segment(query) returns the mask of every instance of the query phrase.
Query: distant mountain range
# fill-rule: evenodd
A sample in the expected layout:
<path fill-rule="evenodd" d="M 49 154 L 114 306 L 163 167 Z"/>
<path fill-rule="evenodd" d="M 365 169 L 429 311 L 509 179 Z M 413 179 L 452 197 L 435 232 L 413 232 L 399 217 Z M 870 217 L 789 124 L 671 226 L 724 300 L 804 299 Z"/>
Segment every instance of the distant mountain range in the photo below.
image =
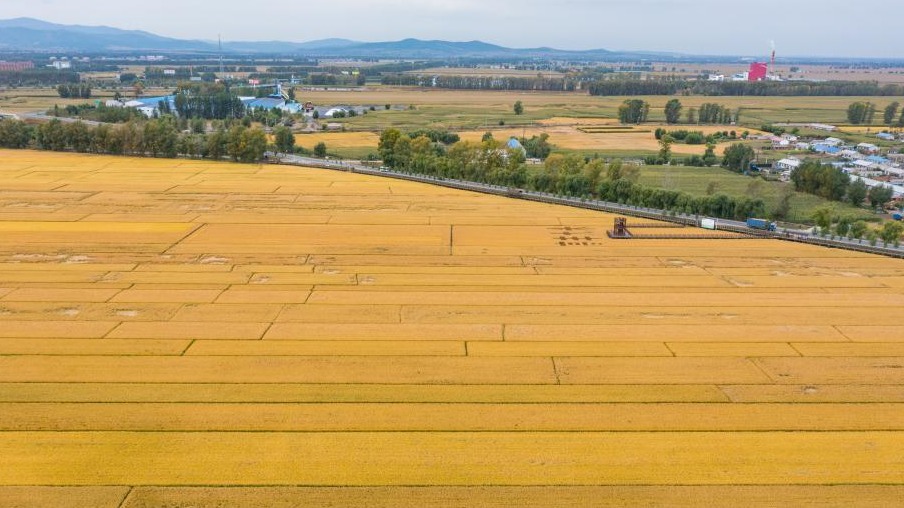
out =
<path fill-rule="evenodd" d="M 230 53 L 260 53 L 342 58 L 405 58 L 418 59 L 473 58 L 532 58 L 593 60 L 619 58 L 650 58 L 654 53 L 615 53 L 605 50 L 571 51 L 549 48 L 513 49 L 478 41 L 460 42 L 408 39 L 392 42 L 365 43 L 343 39 L 326 39 L 302 43 L 277 41 L 243 42 L 223 42 L 223 51 Z M 159 36 L 145 31 L 132 31 L 102 26 L 61 25 L 30 18 L 0 20 L 0 50 L 79 53 L 152 51 L 171 52 L 218 52 L 220 47 L 217 42 L 197 40 L 184 40 Z"/>

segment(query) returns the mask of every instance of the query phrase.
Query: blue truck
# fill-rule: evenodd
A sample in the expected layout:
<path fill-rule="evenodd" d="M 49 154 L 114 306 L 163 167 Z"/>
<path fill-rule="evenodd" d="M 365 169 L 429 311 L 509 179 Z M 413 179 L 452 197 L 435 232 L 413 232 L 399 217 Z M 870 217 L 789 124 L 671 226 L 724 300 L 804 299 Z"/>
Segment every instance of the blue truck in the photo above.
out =
<path fill-rule="evenodd" d="M 749 218 L 746 223 L 749 228 L 754 229 L 766 231 L 776 231 L 776 224 L 772 222 L 765 219 Z"/>

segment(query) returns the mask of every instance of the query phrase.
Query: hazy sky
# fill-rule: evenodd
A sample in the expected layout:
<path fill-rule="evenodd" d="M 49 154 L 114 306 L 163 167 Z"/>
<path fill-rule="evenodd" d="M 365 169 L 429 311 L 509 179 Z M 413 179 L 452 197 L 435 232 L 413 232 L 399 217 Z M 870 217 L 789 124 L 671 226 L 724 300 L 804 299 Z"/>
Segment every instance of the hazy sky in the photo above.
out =
<path fill-rule="evenodd" d="M 272 0 L 266 1 L 232 0 L 157 0 L 141 3 L 101 0 L 0 0 L 0 19 L 27 16 L 59 23 L 114 26 L 118 28 L 139 29 L 170 37 L 214 40 L 220 32 L 225 40 L 277 40 L 302 41 L 335 37 L 366 41 L 380 41 L 413 38 L 463 41 L 476 39 L 512 47 L 548 46 L 565 49 L 655 50 L 702 54 L 768 55 L 771 41 L 775 41 L 779 55 L 904 57 L 900 36 L 904 9 L 904 0 L 663 0 Z"/>

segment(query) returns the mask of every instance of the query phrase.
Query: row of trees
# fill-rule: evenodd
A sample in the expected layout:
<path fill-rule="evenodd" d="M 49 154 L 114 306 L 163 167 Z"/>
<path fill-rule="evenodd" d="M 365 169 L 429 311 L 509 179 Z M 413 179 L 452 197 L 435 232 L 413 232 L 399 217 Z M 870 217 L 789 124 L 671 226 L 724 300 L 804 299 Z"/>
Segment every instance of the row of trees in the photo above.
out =
<path fill-rule="evenodd" d="M 874 104 L 867 102 L 856 102 L 849 105 L 847 112 L 847 118 L 849 122 L 854 125 L 867 124 L 871 124 L 873 121 L 876 109 Z"/>
<path fill-rule="evenodd" d="M 448 89 L 471 90 L 499 90 L 522 91 L 575 91 L 578 84 L 576 80 L 559 78 L 533 77 L 497 77 L 475 76 L 443 76 L 400 74 L 384 75 L 381 82 L 386 85 L 430 87 Z"/>
<path fill-rule="evenodd" d="M 450 145 L 435 142 L 423 135 L 412 137 L 394 129 L 389 129 L 381 134 L 379 149 L 384 164 L 399 171 L 529 189 L 535 191 L 577 197 L 594 197 L 608 201 L 695 214 L 740 219 L 765 214 L 765 205 L 761 199 L 735 198 L 721 194 L 709 196 L 694 196 L 678 191 L 652 188 L 638 184 L 639 168 L 622 164 L 619 160 L 610 162 L 573 155 L 551 154 L 542 167 L 528 167 L 519 152 L 510 150 L 489 135 L 480 143 L 463 141 Z"/>
<path fill-rule="evenodd" d="M 18 87 L 37 86 L 54 86 L 61 84 L 79 83 L 80 77 L 76 71 L 36 68 L 19 71 L 0 71 L 0 86 L 14 86 Z"/>
<path fill-rule="evenodd" d="M 91 127 L 81 122 L 64 123 L 54 120 L 34 127 L 17 120 L 0 120 L 0 148 L 35 148 L 54 151 L 159 157 L 203 157 L 217 160 L 227 157 L 240 162 L 255 162 L 261 160 L 268 147 L 267 135 L 259 128 L 249 128 L 239 124 L 207 134 L 179 130 L 177 121 L 172 116 L 140 122 L 130 122 L 115 126 L 103 124 L 96 127 Z"/>
<path fill-rule="evenodd" d="M 713 82 L 698 80 L 670 80 L 613 79 L 596 81 L 589 86 L 590 95 L 599 96 L 664 95 L 742 96 L 885 96 L 892 97 L 904 95 L 904 85 L 894 84 L 880 84 L 876 82 L 852 82 L 842 81 L 820 82 Z"/>
<path fill-rule="evenodd" d="M 646 101 L 639 99 L 633 99 L 631 100 L 627 100 L 618 108 L 618 116 L 621 123 L 626 124 L 639 124 L 645 122 L 649 116 L 650 106 Z"/>
<path fill-rule="evenodd" d="M 871 229 L 864 220 L 857 220 L 847 215 L 838 216 L 831 207 L 821 207 L 814 212 L 813 219 L 819 229 L 819 233 L 823 236 L 829 236 L 853 239 L 862 242 L 864 238 L 874 247 L 881 238 L 886 247 L 890 245 L 899 246 L 901 236 L 904 232 L 904 224 L 892 221 L 884 223 L 880 230 Z"/>
<path fill-rule="evenodd" d="M 899 118 L 898 115 L 898 111 L 900 107 L 900 102 L 894 101 L 885 108 L 883 116 L 883 120 L 884 124 L 889 126 L 904 127 L 904 111 Z"/>
<path fill-rule="evenodd" d="M 62 98 L 82 98 L 86 99 L 92 97 L 92 90 L 90 85 L 86 83 L 70 83 L 68 84 L 60 84 L 57 88 L 58 95 Z"/>
<path fill-rule="evenodd" d="M 738 120 L 737 116 L 732 113 L 731 109 L 721 105 L 713 103 L 703 103 L 698 111 L 698 122 L 705 124 L 730 124 Z"/>
<path fill-rule="evenodd" d="M 245 107 L 239 98 L 227 86 L 220 84 L 192 83 L 193 84 L 180 86 L 175 95 L 174 101 L 175 111 L 183 118 L 225 119 L 234 118 L 240 118 L 245 115 Z M 160 106 L 168 107 L 168 103 L 164 101 Z"/>
<path fill-rule="evenodd" d="M 691 108 L 687 111 L 686 120 L 687 124 L 731 124 L 739 121 L 740 111 L 734 112 L 729 108 L 715 103 L 703 103 L 699 109 Z M 649 103 L 641 99 L 630 99 L 623 102 L 618 111 L 619 121 L 624 124 L 637 124 L 645 122 L 648 117 L 650 109 Z M 679 99 L 671 99 L 665 105 L 664 112 L 667 124 L 677 124 L 681 122 L 683 106 Z"/>
<path fill-rule="evenodd" d="M 77 117 L 82 119 L 106 123 L 123 123 L 132 120 L 140 120 L 146 118 L 138 109 L 134 108 L 112 107 L 108 107 L 102 104 L 96 106 L 93 104 L 84 104 L 82 105 L 68 105 L 62 108 L 56 105 L 46 113 L 50 116 L 59 117 Z"/>

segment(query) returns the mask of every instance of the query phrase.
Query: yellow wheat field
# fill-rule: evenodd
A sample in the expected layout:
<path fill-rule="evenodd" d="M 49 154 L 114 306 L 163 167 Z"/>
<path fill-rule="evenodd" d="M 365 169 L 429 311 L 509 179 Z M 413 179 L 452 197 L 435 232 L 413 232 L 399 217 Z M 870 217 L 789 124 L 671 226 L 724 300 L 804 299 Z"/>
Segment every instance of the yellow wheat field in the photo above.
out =
<path fill-rule="evenodd" d="M 610 215 L 346 173 L 291 167 L 0 150 L 0 506 L 309 506 L 332 505 L 494 506 L 677 505 L 829 505 L 894 506 L 904 495 L 904 331 L 898 316 L 904 301 L 904 261 L 768 240 L 609 240 Z"/>
<path fill-rule="evenodd" d="M 518 138 L 536 136 L 545 133 L 550 136 L 549 141 L 559 149 L 572 150 L 581 150 L 658 151 L 660 146 L 653 133 L 656 128 L 687 128 L 663 125 L 645 125 L 638 127 L 627 126 L 628 132 L 584 132 L 580 128 L 599 125 L 620 125 L 614 121 L 561 118 L 557 118 L 542 122 L 543 127 L 517 128 L 490 128 L 482 130 L 459 132 L 461 140 L 479 142 L 487 131 L 492 132 L 496 139 L 506 140 L 512 137 Z M 296 144 L 310 149 L 320 142 L 325 143 L 329 149 L 371 149 L 375 151 L 379 141 L 379 134 L 368 132 L 324 132 L 326 133 L 296 134 Z M 684 155 L 702 155 L 706 148 L 702 145 L 688 145 L 675 143 L 671 148 L 674 153 Z M 689 128 L 708 134 L 730 130 L 730 127 L 700 126 Z M 717 152 L 729 144 L 720 143 Z"/>
<path fill-rule="evenodd" d="M 310 133 L 296 134 L 296 145 L 311 149 L 320 142 L 326 143 L 328 149 L 361 148 L 366 148 L 371 149 L 376 152 L 380 137 L 379 133 L 365 132 L 321 132 L 319 133 Z"/>

